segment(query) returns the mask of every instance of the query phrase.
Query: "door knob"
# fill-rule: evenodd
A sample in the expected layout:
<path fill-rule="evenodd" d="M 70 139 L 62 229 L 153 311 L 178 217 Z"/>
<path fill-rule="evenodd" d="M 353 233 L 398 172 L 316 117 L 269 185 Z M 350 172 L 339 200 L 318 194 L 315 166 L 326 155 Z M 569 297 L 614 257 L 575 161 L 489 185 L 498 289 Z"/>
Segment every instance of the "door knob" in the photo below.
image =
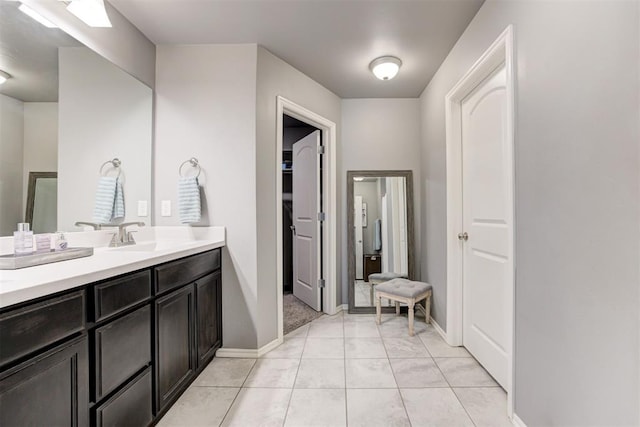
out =
<path fill-rule="evenodd" d="M 458 239 L 460 240 L 467 241 L 468 239 L 468 234 L 467 232 L 463 232 L 458 234 Z"/>

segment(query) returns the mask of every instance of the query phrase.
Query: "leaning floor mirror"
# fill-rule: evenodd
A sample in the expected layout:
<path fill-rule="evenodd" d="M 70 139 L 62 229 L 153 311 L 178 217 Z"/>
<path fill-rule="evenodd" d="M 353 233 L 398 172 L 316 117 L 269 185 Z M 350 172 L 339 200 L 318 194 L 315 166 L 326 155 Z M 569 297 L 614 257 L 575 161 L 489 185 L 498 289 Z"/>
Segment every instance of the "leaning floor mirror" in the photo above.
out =
<path fill-rule="evenodd" d="M 412 171 L 370 170 L 366 171 L 347 171 L 348 260 L 349 280 L 349 313 L 375 313 L 374 297 L 376 281 L 376 274 L 394 275 L 414 279 L 414 239 L 413 186 Z M 395 312 L 395 303 L 383 300 L 383 312 Z"/>

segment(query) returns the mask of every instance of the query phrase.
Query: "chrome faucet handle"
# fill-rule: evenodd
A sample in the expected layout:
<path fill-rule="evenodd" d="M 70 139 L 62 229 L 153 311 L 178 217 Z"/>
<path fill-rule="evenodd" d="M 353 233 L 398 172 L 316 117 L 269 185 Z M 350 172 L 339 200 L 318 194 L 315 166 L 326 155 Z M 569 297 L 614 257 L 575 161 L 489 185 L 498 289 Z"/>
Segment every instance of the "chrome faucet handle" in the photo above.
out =
<path fill-rule="evenodd" d="M 89 222 L 77 221 L 79 222 L 75 222 L 75 226 L 79 227 L 82 226 L 88 226 L 93 227 L 94 230 L 100 230 L 101 228 L 101 224 Z"/>

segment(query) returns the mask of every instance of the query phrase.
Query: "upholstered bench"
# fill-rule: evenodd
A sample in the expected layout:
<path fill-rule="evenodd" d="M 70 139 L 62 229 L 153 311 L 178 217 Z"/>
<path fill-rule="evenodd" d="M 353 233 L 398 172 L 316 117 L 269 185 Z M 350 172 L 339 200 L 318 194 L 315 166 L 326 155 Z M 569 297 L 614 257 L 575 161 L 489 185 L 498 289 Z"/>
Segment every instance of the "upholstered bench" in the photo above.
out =
<path fill-rule="evenodd" d="M 393 272 L 385 272 L 383 273 L 373 273 L 368 276 L 367 280 L 370 286 L 370 299 L 372 306 L 374 303 L 374 287 L 379 284 L 386 282 L 393 279 L 400 278 L 407 278 L 406 274 L 397 273 Z"/>
<path fill-rule="evenodd" d="M 397 278 L 382 283 L 376 286 L 376 323 L 380 325 L 381 319 L 381 298 L 386 298 L 395 302 L 396 308 L 396 315 L 400 315 L 400 303 L 406 303 L 408 307 L 409 336 L 414 336 L 414 307 L 422 300 L 426 300 L 424 308 L 420 303 L 416 306 L 424 313 L 426 322 L 430 324 L 430 310 L 432 290 L 432 286 L 427 283 L 409 280 L 401 278 Z"/>

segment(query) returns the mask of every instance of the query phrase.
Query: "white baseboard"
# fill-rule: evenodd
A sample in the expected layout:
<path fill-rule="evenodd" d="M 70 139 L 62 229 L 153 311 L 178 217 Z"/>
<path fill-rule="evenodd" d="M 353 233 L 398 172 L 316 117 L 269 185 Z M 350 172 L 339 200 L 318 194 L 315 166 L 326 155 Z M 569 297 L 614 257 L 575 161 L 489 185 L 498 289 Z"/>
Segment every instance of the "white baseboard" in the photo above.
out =
<path fill-rule="evenodd" d="M 344 304 L 336 306 L 336 310 L 335 312 L 336 314 L 342 311 L 348 311 L 348 304 Z"/>
<path fill-rule="evenodd" d="M 431 324 L 434 328 L 445 341 L 446 342 L 448 342 L 446 333 L 434 319 L 432 316 L 430 319 L 431 320 Z"/>
<path fill-rule="evenodd" d="M 525 423 L 514 413 L 512 419 L 512 423 L 517 427 L 527 427 Z"/>
<path fill-rule="evenodd" d="M 258 349 L 246 349 L 224 348 L 220 348 L 216 353 L 216 357 L 227 358 L 258 358 L 262 356 L 277 347 L 283 342 L 283 338 L 279 338 L 274 340 Z"/>

